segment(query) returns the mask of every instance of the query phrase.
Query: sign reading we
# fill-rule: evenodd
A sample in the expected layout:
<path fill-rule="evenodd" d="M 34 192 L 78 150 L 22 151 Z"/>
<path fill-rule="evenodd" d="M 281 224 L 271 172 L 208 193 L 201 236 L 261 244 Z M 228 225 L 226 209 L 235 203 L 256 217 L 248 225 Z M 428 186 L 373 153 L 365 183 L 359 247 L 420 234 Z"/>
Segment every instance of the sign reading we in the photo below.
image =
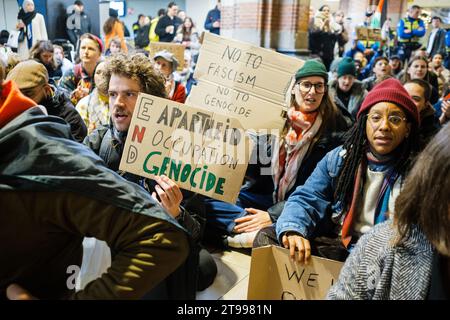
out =
<path fill-rule="evenodd" d="M 317 300 L 324 299 L 328 291 L 338 278 L 341 269 L 343 265 L 342 262 L 326 259 L 320 257 L 312 256 L 310 261 L 306 266 L 290 261 L 289 250 L 281 247 L 273 246 L 267 246 L 252 250 L 252 256 L 249 280 L 248 294 L 247 298 L 250 300 L 259 299 L 264 300 L 268 299 L 275 300 Z"/>
<path fill-rule="evenodd" d="M 251 142 L 237 120 L 226 116 L 202 109 L 185 105 L 166 99 L 140 93 L 135 108 L 119 169 L 145 177 L 152 178 L 157 175 L 165 175 L 176 182 L 181 188 L 202 194 L 226 202 L 234 203 L 237 199 L 247 166 L 252 148 Z"/>

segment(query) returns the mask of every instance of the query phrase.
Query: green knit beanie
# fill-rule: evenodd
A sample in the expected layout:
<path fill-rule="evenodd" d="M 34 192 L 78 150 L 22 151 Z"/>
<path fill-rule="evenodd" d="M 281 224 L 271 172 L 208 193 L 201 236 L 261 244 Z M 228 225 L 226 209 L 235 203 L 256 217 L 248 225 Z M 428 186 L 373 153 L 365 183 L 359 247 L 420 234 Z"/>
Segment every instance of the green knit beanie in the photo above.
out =
<path fill-rule="evenodd" d="M 351 75 L 355 76 L 356 74 L 356 67 L 354 62 L 352 58 L 348 57 L 344 58 L 338 65 L 337 72 L 338 78 L 345 75 Z"/>
<path fill-rule="evenodd" d="M 316 60 L 307 60 L 301 68 L 296 72 L 295 77 L 296 81 L 297 81 L 302 78 L 312 76 L 319 76 L 324 78 L 325 80 L 325 84 L 328 80 L 328 74 L 324 65 L 320 62 Z"/>

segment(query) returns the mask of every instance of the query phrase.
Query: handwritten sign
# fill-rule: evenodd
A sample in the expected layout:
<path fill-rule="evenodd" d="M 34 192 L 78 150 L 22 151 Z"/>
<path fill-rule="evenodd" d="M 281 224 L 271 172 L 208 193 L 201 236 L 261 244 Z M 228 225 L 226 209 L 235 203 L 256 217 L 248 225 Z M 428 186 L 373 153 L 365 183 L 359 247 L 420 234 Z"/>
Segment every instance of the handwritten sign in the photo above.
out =
<path fill-rule="evenodd" d="M 273 300 L 317 300 L 324 299 L 329 289 L 337 280 L 343 264 L 342 262 L 312 256 L 309 265 L 303 265 L 290 261 L 289 250 L 281 247 L 272 246 L 257 248 L 252 250 L 252 256 L 248 292 L 248 299 Z"/>
<path fill-rule="evenodd" d="M 356 26 L 356 30 L 357 38 L 358 40 L 367 41 L 380 41 L 382 40 L 381 35 L 381 30 L 382 29 L 378 28 L 357 27 Z"/>
<path fill-rule="evenodd" d="M 235 203 L 247 168 L 252 147 L 251 142 L 237 120 L 200 108 L 196 108 L 169 100 L 141 93 L 138 98 L 131 123 L 119 169 L 145 177 L 152 178 L 156 175 L 165 175 L 172 179 L 182 188 L 208 196 L 226 202 Z"/>
<path fill-rule="evenodd" d="M 151 42 L 150 45 L 150 57 L 152 57 L 153 58 L 156 53 L 160 51 L 166 50 L 170 52 L 174 55 L 178 62 L 178 66 L 177 69 L 178 71 L 182 71 L 184 66 L 184 53 L 185 47 L 181 44 L 176 43 L 156 42 Z"/>
<path fill-rule="evenodd" d="M 240 90 L 226 87 L 210 82 L 203 82 L 201 85 L 193 86 L 190 94 L 186 102 L 188 104 L 202 107 L 215 112 L 225 114 L 237 118 L 246 130 L 249 129 L 257 130 L 264 129 L 279 129 L 283 127 L 286 118 L 284 109 L 281 108 L 279 104 L 275 104 Z"/>
<path fill-rule="evenodd" d="M 289 91 L 292 79 L 295 73 L 304 63 L 302 60 L 278 53 L 272 50 L 257 47 L 250 44 L 226 38 L 210 33 L 205 33 L 203 42 L 194 76 L 198 81 L 209 81 L 217 84 L 249 93 L 274 103 L 283 104 L 286 102 L 286 95 Z"/>

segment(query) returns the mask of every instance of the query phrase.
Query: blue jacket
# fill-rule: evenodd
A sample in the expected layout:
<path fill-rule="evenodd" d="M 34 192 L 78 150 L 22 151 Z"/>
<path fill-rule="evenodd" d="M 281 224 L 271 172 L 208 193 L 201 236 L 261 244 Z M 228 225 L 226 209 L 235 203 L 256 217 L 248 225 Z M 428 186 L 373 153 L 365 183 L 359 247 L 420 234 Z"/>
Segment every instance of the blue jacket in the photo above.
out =
<path fill-rule="evenodd" d="M 343 152 L 342 145 L 327 153 L 323 159 L 318 163 L 315 169 L 303 185 L 299 186 L 289 197 L 285 205 L 282 213 L 278 219 L 276 225 L 276 230 L 277 238 L 281 241 L 281 236 L 288 231 L 294 231 L 309 239 L 313 237 L 317 232 L 316 227 L 319 223 L 324 220 L 329 209 L 332 211 L 332 219 L 338 221 L 343 215 L 343 208 L 341 202 L 333 203 L 334 195 L 334 191 L 337 184 L 337 179 L 342 168 L 343 164 Z M 326 221 L 327 224 L 332 221 Z"/>
<path fill-rule="evenodd" d="M 417 28 L 412 28 L 411 33 L 405 33 L 405 23 L 404 18 L 400 20 L 397 26 L 397 32 L 399 39 L 410 39 L 416 41 L 412 38 L 417 37 L 419 38 L 424 36 L 426 31 L 425 26 L 423 20 L 420 19 L 415 19 L 408 16 L 407 18 L 412 25 L 416 20 L 418 20 L 418 24 L 419 28 L 415 29 Z M 423 28 L 420 30 L 418 29 Z M 406 28 L 409 29 L 409 27 Z"/>
<path fill-rule="evenodd" d="M 220 35 L 220 26 L 219 28 L 215 28 L 212 26 L 215 21 L 220 21 L 221 19 L 221 11 L 216 7 L 208 12 L 206 19 L 205 18 L 204 28 L 215 34 Z"/>

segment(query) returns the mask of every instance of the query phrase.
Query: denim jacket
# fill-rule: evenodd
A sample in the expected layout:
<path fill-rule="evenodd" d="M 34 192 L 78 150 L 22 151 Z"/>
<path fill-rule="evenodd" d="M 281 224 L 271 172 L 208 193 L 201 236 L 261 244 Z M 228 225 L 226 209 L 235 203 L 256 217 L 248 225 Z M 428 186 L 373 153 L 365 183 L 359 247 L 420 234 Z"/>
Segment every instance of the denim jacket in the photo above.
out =
<path fill-rule="evenodd" d="M 341 225 L 344 217 L 342 203 L 339 201 L 334 202 L 334 191 L 337 184 L 337 179 L 342 168 L 345 152 L 341 145 L 328 153 L 318 164 L 313 172 L 307 180 L 304 185 L 300 186 L 291 194 L 286 203 L 283 211 L 276 224 L 276 229 L 277 237 L 280 241 L 283 234 L 288 231 L 294 231 L 306 238 L 311 238 L 317 231 L 316 226 L 328 216 L 327 213 L 331 212 L 331 219 L 334 224 Z"/>

